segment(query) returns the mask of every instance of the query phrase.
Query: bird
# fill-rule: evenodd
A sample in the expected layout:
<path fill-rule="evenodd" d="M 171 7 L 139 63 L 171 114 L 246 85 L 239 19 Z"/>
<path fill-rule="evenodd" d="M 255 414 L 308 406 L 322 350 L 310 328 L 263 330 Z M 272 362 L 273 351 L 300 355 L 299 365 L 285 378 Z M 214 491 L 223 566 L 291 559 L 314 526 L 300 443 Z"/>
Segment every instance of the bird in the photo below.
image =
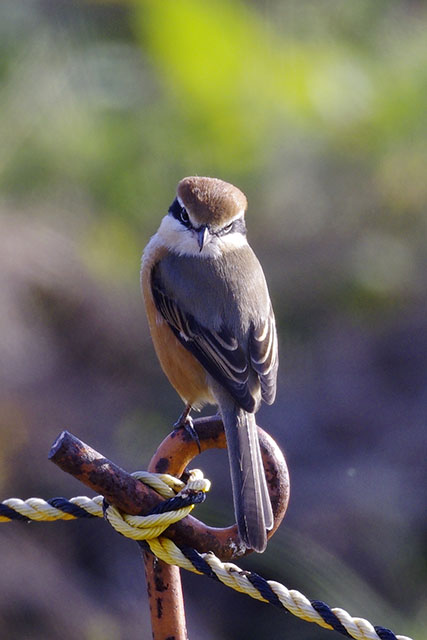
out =
<path fill-rule="evenodd" d="M 217 405 L 225 430 L 230 468 L 234 508 L 240 538 L 246 548 L 261 552 L 267 547 L 267 531 L 273 527 L 273 515 L 262 461 L 255 416 L 262 400 L 269 404 L 275 400 L 278 363 L 278 350 L 275 318 L 263 270 L 247 240 L 245 217 L 247 199 L 243 192 L 235 186 L 218 178 L 191 176 L 183 179 L 178 183 L 175 197 L 155 234 L 144 249 L 141 265 L 141 285 L 152 341 L 163 371 L 185 404 L 185 408 L 177 424 L 191 426 L 190 410 L 198 410 L 206 404 Z"/>

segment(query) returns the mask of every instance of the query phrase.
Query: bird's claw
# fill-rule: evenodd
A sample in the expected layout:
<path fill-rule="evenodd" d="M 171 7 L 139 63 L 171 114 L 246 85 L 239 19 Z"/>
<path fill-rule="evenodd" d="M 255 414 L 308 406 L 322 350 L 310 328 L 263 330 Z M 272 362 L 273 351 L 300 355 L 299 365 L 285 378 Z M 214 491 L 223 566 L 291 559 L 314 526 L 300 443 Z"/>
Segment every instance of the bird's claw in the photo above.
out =
<path fill-rule="evenodd" d="M 201 450 L 200 440 L 194 425 L 193 418 L 189 415 L 183 415 L 173 424 L 174 430 L 183 428 L 190 437 L 196 443 L 200 454 Z"/>

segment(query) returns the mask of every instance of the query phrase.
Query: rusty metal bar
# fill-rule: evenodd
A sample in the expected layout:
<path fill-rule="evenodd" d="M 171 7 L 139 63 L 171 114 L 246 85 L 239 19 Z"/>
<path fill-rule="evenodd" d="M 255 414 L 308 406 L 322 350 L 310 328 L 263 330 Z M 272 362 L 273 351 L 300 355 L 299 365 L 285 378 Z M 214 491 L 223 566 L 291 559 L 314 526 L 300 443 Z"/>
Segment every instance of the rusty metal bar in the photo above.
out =
<path fill-rule="evenodd" d="M 136 515 L 145 513 L 163 500 L 157 493 L 68 432 L 63 432 L 53 444 L 49 457 L 58 466 L 106 497 L 107 501 L 127 513 Z M 176 640 L 187 640 L 184 607 L 179 569 L 166 564 L 144 551 L 144 560 L 154 640 L 166 640 L 172 637 Z M 236 525 L 222 529 L 209 527 L 192 516 L 188 516 L 170 527 L 163 533 L 179 546 L 190 546 L 201 552 L 213 551 L 221 560 L 228 560 L 252 552 L 241 543 Z M 286 511 L 289 497 L 289 481 L 287 467 L 283 455 L 272 438 L 258 427 L 259 438 L 274 515 L 274 527 L 269 533 L 270 538 L 280 524 Z M 161 444 L 150 462 L 148 471 L 171 474 L 180 477 L 191 460 L 199 454 L 198 445 L 184 429 L 178 429 L 169 434 Z M 201 452 L 211 448 L 227 448 L 221 420 L 217 417 L 195 419 L 194 426 L 199 437 Z"/>
<path fill-rule="evenodd" d="M 67 431 L 63 431 L 54 442 L 49 453 L 49 459 L 56 464 L 64 471 L 72 475 L 86 486 L 103 495 L 109 503 L 115 506 L 125 513 L 133 515 L 141 515 L 142 511 L 146 512 L 164 500 L 157 492 L 134 478 L 128 473 L 107 458 Z"/>
<path fill-rule="evenodd" d="M 71 474 L 93 490 L 104 495 L 109 503 L 132 515 L 142 515 L 163 500 L 156 492 L 139 481 L 105 457 L 68 432 L 63 432 L 53 444 L 49 458 L 63 470 Z M 208 526 L 190 515 L 170 527 L 164 533 L 179 546 L 191 546 L 201 553 L 212 551 L 224 562 L 251 552 L 240 543 L 236 525 L 222 529 Z M 274 440 L 259 427 L 259 437 L 274 516 L 274 526 L 268 537 L 271 537 L 283 519 L 287 507 L 289 495 L 289 481 L 287 467 L 283 455 Z M 197 445 L 184 429 L 178 429 L 168 435 L 159 447 L 150 464 L 150 470 L 180 476 L 188 464 L 199 452 Z M 216 417 L 195 419 L 194 425 L 199 437 L 202 451 L 212 448 L 226 448 L 226 443 L 221 420 Z"/>
<path fill-rule="evenodd" d="M 178 567 L 165 563 L 147 551 L 143 551 L 143 558 L 151 620 L 153 640 L 187 640 L 186 617 L 180 571 Z M 158 460 L 156 453 L 148 466 L 148 471 L 155 473 Z"/>

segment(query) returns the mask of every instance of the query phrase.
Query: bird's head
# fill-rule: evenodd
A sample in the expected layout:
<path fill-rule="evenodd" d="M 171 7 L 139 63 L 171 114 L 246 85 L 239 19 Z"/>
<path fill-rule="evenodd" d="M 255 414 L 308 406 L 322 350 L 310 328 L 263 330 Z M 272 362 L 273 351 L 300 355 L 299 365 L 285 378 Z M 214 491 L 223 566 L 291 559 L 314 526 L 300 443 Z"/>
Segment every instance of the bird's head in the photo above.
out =
<path fill-rule="evenodd" d="M 245 195 L 236 187 L 229 183 L 215 178 L 201 177 L 187 177 L 180 181 L 177 187 L 176 197 L 172 203 L 160 229 L 168 234 L 168 246 L 176 252 L 189 255 L 200 255 L 216 257 L 228 249 L 237 248 L 246 243 L 245 235 L 246 231 L 244 218 L 247 202 Z"/>

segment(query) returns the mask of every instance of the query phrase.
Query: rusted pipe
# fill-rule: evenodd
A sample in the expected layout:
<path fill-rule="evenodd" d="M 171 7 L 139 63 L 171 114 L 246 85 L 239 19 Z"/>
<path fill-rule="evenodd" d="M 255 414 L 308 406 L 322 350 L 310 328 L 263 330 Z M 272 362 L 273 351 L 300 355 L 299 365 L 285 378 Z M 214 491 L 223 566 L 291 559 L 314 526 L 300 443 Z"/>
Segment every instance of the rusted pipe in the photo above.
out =
<path fill-rule="evenodd" d="M 146 486 L 99 453 L 68 432 L 63 432 L 53 444 L 49 458 L 62 469 L 73 475 L 87 486 L 106 497 L 107 501 L 121 510 L 132 515 L 142 515 L 158 504 L 163 500 L 154 490 Z M 171 539 L 179 546 L 190 546 L 201 552 L 213 551 L 224 562 L 251 552 L 243 546 L 239 538 L 236 525 L 222 529 L 208 526 L 190 515 L 179 522 L 168 527 L 164 534 Z M 258 432 L 274 517 L 274 526 L 267 536 L 271 537 L 283 519 L 287 507 L 289 495 L 289 481 L 287 467 L 282 453 L 274 441 L 268 434 L 258 427 Z M 179 477 L 189 463 L 199 452 L 197 444 L 184 429 L 178 429 L 169 434 L 160 445 L 149 466 L 152 471 L 171 474 Z M 210 448 L 226 448 L 226 443 L 221 420 L 216 417 L 195 419 L 194 426 L 199 438 L 202 452 Z"/>
<path fill-rule="evenodd" d="M 105 497 L 109 503 L 132 515 L 144 514 L 163 499 L 154 491 L 68 432 L 62 432 L 53 445 L 48 457 L 57 465 Z M 164 563 L 145 551 L 144 559 L 153 635 L 153 640 L 187 640 L 185 614 L 179 568 Z M 190 546 L 201 552 L 213 551 L 221 560 L 228 560 L 251 552 L 240 541 L 236 525 L 221 529 L 208 526 L 191 516 L 187 517 L 170 527 L 163 533 L 179 546 Z M 271 537 L 283 519 L 289 499 L 289 482 L 287 466 L 283 456 L 273 439 L 258 426 L 259 439 L 274 516 L 274 525 L 267 537 Z M 148 470 L 152 472 L 165 473 L 180 477 L 192 459 L 200 453 L 198 445 L 185 429 L 178 429 L 169 434 L 161 444 L 150 462 Z M 226 441 L 221 420 L 217 417 L 195 419 L 194 424 L 200 443 L 201 452 L 211 448 L 226 448 Z"/>
<path fill-rule="evenodd" d="M 158 505 L 163 499 L 157 492 L 133 477 L 100 453 L 67 431 L 63 431 L 54 442 L 49 453 L 49 459 L 63 470 L 72 475 L 86 486 L 103 495 L 109 503 L 115 506 L 122 511 L 131 515 L 140 515 Z"/>

